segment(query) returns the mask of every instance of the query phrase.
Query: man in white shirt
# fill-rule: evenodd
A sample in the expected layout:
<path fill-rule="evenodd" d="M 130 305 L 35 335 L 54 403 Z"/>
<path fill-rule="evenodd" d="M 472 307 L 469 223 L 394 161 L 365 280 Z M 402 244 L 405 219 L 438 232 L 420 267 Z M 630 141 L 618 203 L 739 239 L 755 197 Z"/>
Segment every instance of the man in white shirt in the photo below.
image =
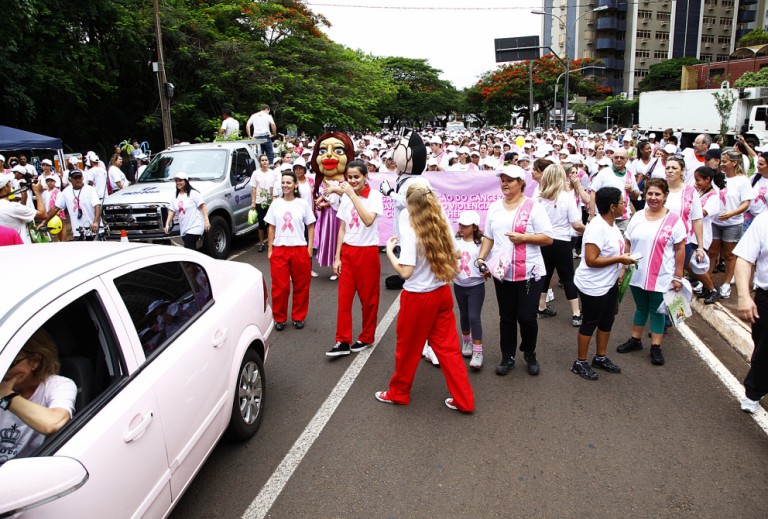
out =
<path fill-rule="evenodd" d="M 108 174 L 106 169 L 102 166 L 99 158 L 94 152 L 88 152 L 87 159 L 91 162 L 91 167 L 86 171 L 87 179 L 87 184 L 94 188 L 99 198 L 103 199 L 107 194 L 107 190 Z"/>
<path fill-rule="evenodd" d="M 686 184 L 693 186 L 695 182 L 694 175 L 695 170 L 699 167 L 706 165 L 706 160 L 705 156 L 713 140 L 709 134 L 700 134 L 695 139 L 691 148 L 687 148 L 683 150 L 683 157 L 685 162 L 686 168 L 684 180 Z"/>
<path fill-rule="evenodd" d="M 240 124 L 238 120 L 232 117 L 232 113 L 230 109 L 224 109 L 222 112 L 222 123 L 218 134 L 223 136 L 225 139 L 232 138 L 232 136 L 240 136 Z"/>
<path fill-rule="evenodd" d="M 270 114 L 270 108 L 268 104 L 263 104 L 260 111 L 251 115 L 246 124 L 246 133 L 249 138 L 264 139 L 268 141 L 261 145 L 262 151 L 267 154 L 271 165 L 274 161 L 274 150 L 272 144 L 271 139 L 276 133 L 276 126 L 274 120 Z"/>
<path fill-rule="evenodd" d="M 82 171 L 77 169 L 70 172 L 70 185 L 62 191 L 61 195 L 57 198 L 54 206 L 42 217 L 46 219 L 42 225 L 47 225 L 50 219 L 65 208 L 68 212 L 74 237 L 78 239 L 80 235 L 80 228 L 88 226 L 93 234 L 98 231 L 101 214 L 101 201 L 94 188 L 84 182 Z"/>
<path fill-rule="evenodd" d="M 36 208 L 31 208 L 26 205 L 27 198 L 32 198 L 26 189 L 21 194 L 21 198 L 20 202 L 13 201 L 9 200 L 10 195 L 14 192 L 11 176 L 4 174 L 0 176 L 0 226 L 8 227 L 17 231 L 25 244 L 32 243 L 27 227 L 27 223 L 34 222 L 35 218 L 45 218 L 45 210 L 42 197 L 43 187 L 39 182 L 32 185 L 32 189 L 36 195 Z"/>

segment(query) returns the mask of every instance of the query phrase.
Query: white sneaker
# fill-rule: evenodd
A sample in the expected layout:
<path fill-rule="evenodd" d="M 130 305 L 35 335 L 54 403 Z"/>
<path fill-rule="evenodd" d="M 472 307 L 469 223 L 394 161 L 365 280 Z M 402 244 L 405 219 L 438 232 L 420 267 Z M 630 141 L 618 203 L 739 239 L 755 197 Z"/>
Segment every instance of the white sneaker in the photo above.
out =
<path fill-rule="evenodd" d="M 694 293 L 699 294 L 701 294 L 703 289 L 703 283 L 700 281 L 698 281 L 693 284 L 692 288 Z"/>
<path fill-rule="evenodd" d="M 752 400 L 745 396 L 740 402 L 740 406 L 742 411 L 752 414 L 757 413 L 760 408 L 760 404 L 759 401 Z"/>
<path fill-rule="evenodd" d="M 439 362 L 434 352 L 431 347 L 427 344 L 425 344 L 422 354 L 426 360 L 430 362 L 435 366 L 439 366 Z"/>
<path fill-rule="evenodd" d="M 729 299 L 731 295 L 731 286 L 728 284 L 722 284 L 720 288 L 719 293 L 721 298 L 724 299 Z"/>
<path fill-rule="evenodd" d="M 472 356 L 473 348 L 473 344 L 471 340 L 465 341 L 464 341 L 462 337 L 462 356 L 466 358 L 468 358 Z"/>
<path fill-rule="evenodd" d="M 478 369 L 482 367 L 483 361 L 483 355 L 482 351 L 477 351 L 472 353 L 472 357 L 469 365 L 471 368 Z"/>
<path fill-rule="evenodd" d="M 334 281 L 338 280 L 338 275 L 334 274 L 332 275 L 331 275 L 329 279 L 332 281 Z"/>
<path fill-rule="evenodd" d="M 552 289 L 548 289 L 546 297 L 546 303 L 548 303 L 554 301 L 555 299 L 554 293 Z"/>
<path fill-rule="evenodd" d="M 572 254 L 573 259 L 577 259 L 581 257 L 580 256 L 579 252 L 575 249 L 573 249 Z"/>

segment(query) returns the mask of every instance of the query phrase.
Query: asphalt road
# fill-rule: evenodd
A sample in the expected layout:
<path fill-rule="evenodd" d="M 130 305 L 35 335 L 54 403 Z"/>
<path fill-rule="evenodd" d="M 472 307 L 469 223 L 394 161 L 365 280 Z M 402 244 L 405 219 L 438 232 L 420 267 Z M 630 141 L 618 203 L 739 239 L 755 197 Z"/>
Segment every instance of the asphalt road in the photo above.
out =
<path fill-rule="evenodd" d="M 284 488 L 269 479 L 300 437 L 350 366 L 357 361 L 356 355 L 331 361 L 324 354 L 334 343 L 336 296 L 329 269 L 318 269 L 322 276 L 312 281 L 310 311 L 305 329 L 274 333 L 267 365 L 267 406 L 262 427 L 253 440 L 242 444 L 222 442 L 212 454 L 173 513 L 173 518 L 252 517 L 294 518 L 509 517 L 765 517 L 768 512 L 768 437 L 750 416 L 740 411 L 736 400 L 676 330 L 669 331 L 664 344 L 666 366 L 651 366 L 648 355 L 649 339 L 644 338 L 645 350 L 619 356 L 614 347 L 628 336 L 633 308 L 630 298 L 618 316 L 608 354 L 623 370 L 617 375 L 600 372 L 599 381 L 589 382 L 568 371 L 576 352 L 576 329 L 571 326 L 563 291 L 557 288 L 555 306 L 563 314 L 540 322 L 538 350 L 542 374 L 531 378 L 522 362 L 504 378 L 493 373 L 500 359 L 496 301 L 489 284 L 484 309 L 485 367 L 469 373 L 476 399 L 476 412 L 467 416 L 445 408 L 443 400 L 449 396 L 440 369 L 424 361 L 417 372 L 410 406 L 392 406 L 376 402 L 373 392 L 386 389 L 394 366 L 395 322 L 389 326 L 326 424 L 311 445 L 304 441 L 305 456 L 296 460 L 295 471 L 283 471 Z M 721 344 L 722 340 L 694 316 L 689 325 L 741 381 L 748 365 Z M 266 253 L 256 254 L 252 239 L 242 239 L 232 253 L 235 260 L 253 264 L 269 275 Z M 397 298 L 398 292 L 381 290 L 380 321 Z M 392 271 L 382 254 L 382 278 Z M 248 510 L 258 495 L 261 508 Z"/>

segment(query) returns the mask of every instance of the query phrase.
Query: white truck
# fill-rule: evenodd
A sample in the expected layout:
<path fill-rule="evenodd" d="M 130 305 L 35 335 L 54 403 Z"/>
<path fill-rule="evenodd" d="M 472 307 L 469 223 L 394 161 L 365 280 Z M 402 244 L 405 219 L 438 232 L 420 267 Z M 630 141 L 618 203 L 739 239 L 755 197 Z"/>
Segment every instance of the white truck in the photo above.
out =
<path fill-rule="evenodd" d="M 768 119 L 768 88 L 722 88 L 718 89 L 686 90 L 682 91 L 661 91 L 641 92 L 639 100 L 639 130 L 649 132 L 655 132 L 659 139 L 663 130 L 671 128 L 676 132 L 682 132 L 684 144 L 690 145 L 698 134 L 707 133 L 714 136 L 720 133 L 720 117 L 717 112 L 713 93 L 731 91 L 737 100 L 727 121 L 728 135 L 732 138 L 742 133 L 746 136 L 755 136 L 762 146 L 768 144 L 768 132 L 766 126 Z"/>
<path fill-rule="evenodd" d="M 175 145 L 157 154 L 135 183 L 106 197 L 103 202 L 102 218 L 108 229 L 108 239 L 119 239 L 121 231 L 125 231 L 130 241 L 164 241 L 179 236 L 178 218 L 174 216 L 174 226 L 169 236 L 164 233 L 164 223 L 176 191 L 174 175 L 181 170 L 188 174 L 191 185 L 201 193 L 208 211 L 211 228 L 203 237 L 204 252 L 218 259 L 227 259 L 233 238 L 256 230 L 258 224 L 248 225 L 247 216 L 251 203 L 250 176 L 255 169 L 258 143 L 254 141 L 223 141 L 210 143 Z"/>

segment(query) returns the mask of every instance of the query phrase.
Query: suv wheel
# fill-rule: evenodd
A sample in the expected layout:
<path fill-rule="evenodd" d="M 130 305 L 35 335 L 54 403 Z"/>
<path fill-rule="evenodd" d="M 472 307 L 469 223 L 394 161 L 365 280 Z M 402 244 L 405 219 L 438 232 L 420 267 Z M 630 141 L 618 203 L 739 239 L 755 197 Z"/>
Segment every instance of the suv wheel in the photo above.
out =
<path fill-rule="evenodd" d="M 204 235 L 204 240 L 205 252 L 212 257 L 218 259 L 227 259 L 230 250 L 232 237 L 227 222 L 220 216 L 214 216 L 210 218 L 210 231 Z"/>
<path fill-rule="evenodd" d="M 263 364 L 261 358 L 254 350 L 249 348 L 245 353 L 242 359 L 234 391 L 232 412 L 228 429 L 228 433 L 231 438 L 242 442 L 252 437 L 258 429 L 263 417 L 266 389 Z"/>

